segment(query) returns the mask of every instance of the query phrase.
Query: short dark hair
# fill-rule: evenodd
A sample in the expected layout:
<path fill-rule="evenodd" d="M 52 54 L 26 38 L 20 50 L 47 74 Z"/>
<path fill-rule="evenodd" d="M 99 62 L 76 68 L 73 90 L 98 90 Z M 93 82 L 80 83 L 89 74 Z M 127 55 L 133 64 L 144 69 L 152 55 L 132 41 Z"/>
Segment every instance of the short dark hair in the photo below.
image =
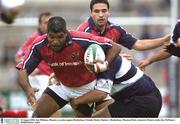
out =
<path fill-rule="evenodd" d="M 110 6 L 108 0 L 91 0 L 90 5 L 90 10 L 92 11 L 94 4 L 101 3 L 103 3 L 107 5 L 107 6 L 109 10 Z"/>
<path fill-rule="evenodd" d="M 44 12 L 40 14 L 38 20 L 39 24 L 41 21 L 43 16 L 44 18 L 44 16 L 47 17 L 53 15 L 49 12 Z"/>
<path fill-rule="evenodd" d="M 48 22 L 47 28 L 48 32 L 58 33 L 59 32 L 66 32 L 67 31 L 66 26 L 66 22 L 62 17 L 58 16 L 53 16 L 55 17 L 50 18 Z"/>

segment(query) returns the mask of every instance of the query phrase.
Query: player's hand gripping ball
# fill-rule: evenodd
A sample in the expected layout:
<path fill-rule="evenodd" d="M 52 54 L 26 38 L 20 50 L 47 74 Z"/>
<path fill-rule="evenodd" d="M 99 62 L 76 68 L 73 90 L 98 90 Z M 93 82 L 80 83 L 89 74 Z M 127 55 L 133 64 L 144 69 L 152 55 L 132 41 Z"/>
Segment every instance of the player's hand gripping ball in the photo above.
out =
<path fill-rule="evenodd" d="M 87 69 L 91 72 L 95 73 L 99 73 L 104 71 L 107 70 L 108 63 L 109 62 L 105 61 L 105 54 L 102 48 L 97 44 L 93 44 L 89 46 L 86 50 L 84 56 L 84 62 Z"/>

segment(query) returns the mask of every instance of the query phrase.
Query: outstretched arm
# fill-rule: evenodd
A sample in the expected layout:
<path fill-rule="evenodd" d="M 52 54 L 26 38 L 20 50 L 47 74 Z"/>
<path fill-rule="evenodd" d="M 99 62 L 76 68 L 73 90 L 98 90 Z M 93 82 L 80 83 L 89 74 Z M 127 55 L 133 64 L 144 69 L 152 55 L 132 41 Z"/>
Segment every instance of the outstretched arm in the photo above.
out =
<path fill-rule="evenodd" d="M 114 42 L 112 42 L 112 47 L 108 50 L 106 58 L 107 62 L 108 60 L 108 65 L 110 65 L 114 59 L 118 56 L 121 51 L 121 46 L 118 44 Z"/>
<path fill-rule="evenodd" d="M 165 36 L 161 38 L 151 39 L 146 39 L 135 41 L 137 42 L 133 45 L 133 49 L 141 51 L 154 49 L 155 48 L 162 46 L 164 44 L 169 43 L 170 39 L 170 35 L 168 34 L 169 35 L 165 35 Z"/>
<path fill-rule="evenodd" d="M 158 53 L 143 60 L 142 59 L 138 65 L 138 67 L 142 70 L 144 70 L 146 66 L 147 66 L 153 63 L 154 62 L 160 61 L 170 57 L 172 55 L 164 51 L 166 50 L 162 49 L 161 49 Z"/>
<path fill-rule="evenodd" d="M 81 104 L 85 104 L 97 102 L 101 101 L 107 97 L 107 96 L 110 92 L 113 84 L 113 81 L 111 80 L 100 78 L 98 80 L 97 78 L 95 89 L 88 92 L 79 97 L 76 98 L 71 101 L 71 105 L 75 108 Z"/>
<path fill-rule="evenodd" d="M 95 89 L 90 91 L 89 92 L 84 94 L 84 95 L 81 96 L 71 100 L 71 105 L 73 108 L 77 108 L 79 105 L 83 104 L 87 104 L 97 102 L 103 100 L 105 97 L 106 99 L 106 97 L 108 93 L 104 92 L 100 90 Z"/>

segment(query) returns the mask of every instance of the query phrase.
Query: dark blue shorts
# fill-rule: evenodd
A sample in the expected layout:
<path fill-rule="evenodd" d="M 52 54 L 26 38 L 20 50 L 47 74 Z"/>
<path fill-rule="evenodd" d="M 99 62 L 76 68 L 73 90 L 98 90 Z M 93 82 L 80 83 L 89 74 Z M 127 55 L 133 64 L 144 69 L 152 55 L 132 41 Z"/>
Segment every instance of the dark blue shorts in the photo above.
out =
<path fill-rule="evenodd" d="M 119 93 L 120 94 L 115 94 L 115 102 L 112 104 L 108 106 L 109 111 L 111 115 L 111 117 L 158 117 L 160 111 L 162 106 L 162 98 L 160 92 L 154 84 L 154 82 L 148 77 L 146 75 L 144 80 L 143 78 L 139 84 L 137 83 L 135 87 L 129 88 L 127 89 L 127 93 L 125 89 L 124 91 Z M 149 88 L 145 86 L 147 84 L 153 84 Z M 146 89 L 142 89 L 146 87 L 148 89 L 144 90 Z M 120 95 L 119 98 L 118 100 L 118 95 Z M 142 84 L 145 83 L 145 85 Z M 137 86 L 140 85 L 140 87 Z M 147 78 L 148 80 L 145 79 Z M 143 82 L 146 81 L 148 82 Z M 135 89 L 136 88 L 138 89 Z M 135 91 L 132 91 L 133 90 Z"/>

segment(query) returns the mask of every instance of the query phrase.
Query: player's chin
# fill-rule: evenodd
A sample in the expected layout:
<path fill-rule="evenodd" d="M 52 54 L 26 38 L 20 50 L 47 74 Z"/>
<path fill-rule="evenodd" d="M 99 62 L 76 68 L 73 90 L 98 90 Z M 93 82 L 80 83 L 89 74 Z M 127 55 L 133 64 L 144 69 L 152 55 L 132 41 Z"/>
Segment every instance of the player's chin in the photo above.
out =
<path fill-rule="evenodd" d="M 62 49 L 62 47 L 51 47 L 51 49 L 55 52 L 60 52 Z"/>

